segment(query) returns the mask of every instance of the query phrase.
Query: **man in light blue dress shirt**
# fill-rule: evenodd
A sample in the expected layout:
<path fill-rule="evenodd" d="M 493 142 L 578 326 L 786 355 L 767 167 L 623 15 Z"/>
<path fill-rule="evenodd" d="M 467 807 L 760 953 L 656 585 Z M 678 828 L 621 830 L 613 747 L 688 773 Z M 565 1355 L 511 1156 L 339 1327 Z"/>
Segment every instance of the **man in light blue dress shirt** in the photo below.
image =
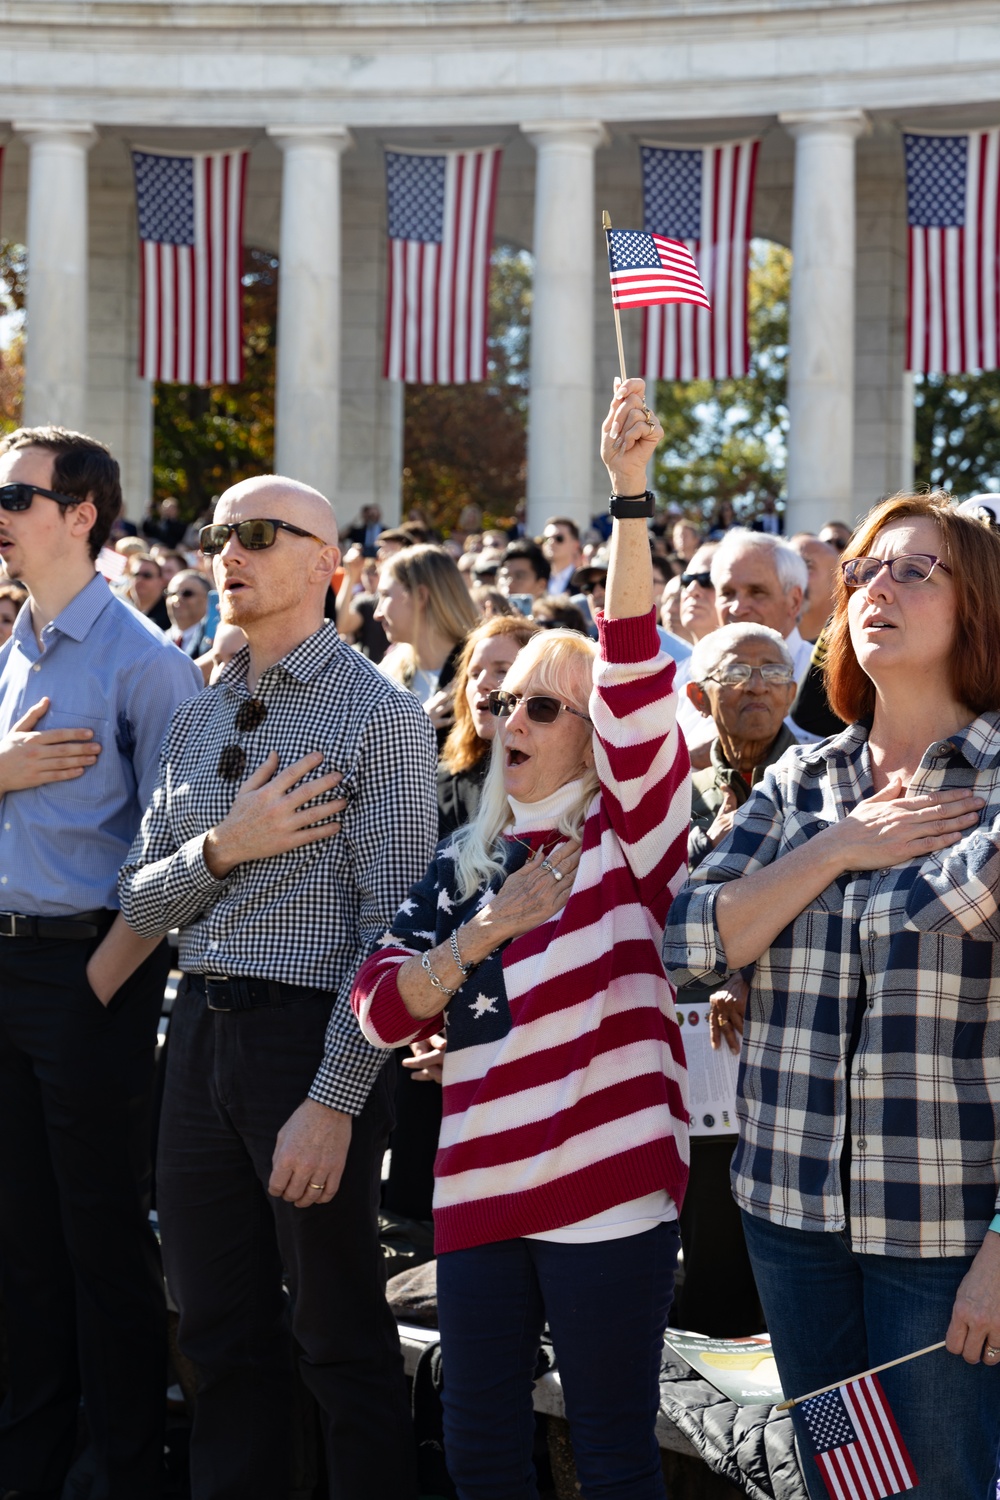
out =
<path fill-rule="evenodd" d="M 168 963 L 165 944 L 138 939 L 117 913 L 116 877 L 156 782 L 160 746 L 175 708 L 202 686 L 198 668 L 137 614 L 114 597 L 93 563 L 122 505 L 117 464 L 102 444 L 54 427 L 16 432 L 0 442 L 0 551 L 6 574 L 25 583 L 30 594 L 0 655 L 0 1257 L 12 1387 L 0 1412 L 0 1496 L 57 1500 L 74 1457 L 81 1392 L 89 1435 L 90 1500 L 137 1500 L 161 1493 L 164 1345 L 162 1277 L 148 1220 L 150 1110 L 157 1025 Z"/>

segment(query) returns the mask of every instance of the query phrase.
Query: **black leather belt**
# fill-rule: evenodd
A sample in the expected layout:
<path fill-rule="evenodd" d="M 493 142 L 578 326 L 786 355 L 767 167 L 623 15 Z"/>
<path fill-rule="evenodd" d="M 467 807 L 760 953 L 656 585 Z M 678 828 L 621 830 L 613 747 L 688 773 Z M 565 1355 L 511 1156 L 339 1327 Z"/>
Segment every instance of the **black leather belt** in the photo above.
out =
<path fill-rule="evenodd" d="M 334 995 L 331 990 L 308 987 L 264 979 L 186 974 L 186 978 L 198 990 L 204 992 L 209 1010 L 220 1012 L 243 1011 L 252 1009 L 278 1007 L 302 1001 L 320 1000 L 332 1005 Z"/>
<path fill-rule="evenodd" d="M 108 928 L 117 913 L 108 909 L 78 913 L 71 917 L 49 918 L 25 915 L 8 912 L 0 912 L 0 938 L 33 938 L 81 941 L 92 940 Z"/>

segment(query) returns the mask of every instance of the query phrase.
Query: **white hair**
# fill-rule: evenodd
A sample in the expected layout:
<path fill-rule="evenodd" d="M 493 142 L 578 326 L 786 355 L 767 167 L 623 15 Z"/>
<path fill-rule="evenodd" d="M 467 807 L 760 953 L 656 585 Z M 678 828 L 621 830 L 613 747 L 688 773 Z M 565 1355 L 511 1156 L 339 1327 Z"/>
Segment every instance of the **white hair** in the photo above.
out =
<path fill-rule="evenodd" d="M 760 623 L 737 623 L 718 628 L 700 640 L 693 649 L 689 664 L 689 681 L 697 683 L 703 682 L 717 667 L 727 652 L 734 651 L 743 643 L 750 640 L 763 640 L 778 647 L 783 661 L 788 667 L 794 669 L 794 661 L 785 641 L 777 631 Z"/>
<path fill-rule="evenodd" d="M 458 899 L 465 900 L 504 872 L 503 830 L 511 822 L 511 811 L 503 781 L 504 759 L 500 733 L 496 733 L 478 810 L 470 822 L 454 834 L 451 846 L 455 856 Z M 534 691 L 551 694 L 588 714 L 597 646 L 577 631 L 556 629 L 537 633 L 521 650 L 505 679 L 505 686 L 515 687 L 529 683 Z M 595 769 L 585 770 L 577 803 L 559 820 L 558 831 L 568 838 L 579 838 L 588 808 L 600 785 Z"/>
<path fill-rule="evenodd" d="M 713 584 L 717 589 L 723 569 L 737 560 L 740 556 L 752 551 L 769 554 L 781 591 L 786 594 L 798 586 L 805 595 L 808 583 L 808 568 L 805 561 L 791 545 L 780 538 L 764 533 L 753 532 L 745 528 L 732 528 L 723 536 L 713 557 L 710 569 Z"/>

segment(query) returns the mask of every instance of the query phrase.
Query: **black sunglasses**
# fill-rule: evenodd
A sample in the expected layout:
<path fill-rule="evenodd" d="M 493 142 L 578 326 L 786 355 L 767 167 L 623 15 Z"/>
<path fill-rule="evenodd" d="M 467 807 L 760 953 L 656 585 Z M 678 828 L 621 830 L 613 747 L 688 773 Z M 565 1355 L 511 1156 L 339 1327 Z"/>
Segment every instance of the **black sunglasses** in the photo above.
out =
<path fill-rule="evenodd" d="M 255 518 L 235 523 L 213 523 L 200 529 L 199 534 L 200 549 L 205 555 L 212 556 L 220 554 L 226 545 L 231 533 L 235 533 L 242 546 L 248 550 L 261 550 L 274 546 L 279 528 L 297 536 L 310 538 L 322 542 L 322 539 L 307 531 L 282 520 Z"/>
<path fill-rule="evenodd" d="M 165 594 L 168 602 L 172 600 L 195 598 L 201 591 L 193 588 Z"/>
<path fill-rule="evenodd" d="M 706 590 L 712 588 L 711 575 L 708 571 L 694 573 L 690 572 L 685 572 L 680 575 L 681 588 L 685 588 L 693 582 L 698 583 L 700 587 Z"/>
<path fill-rule="evenodd" d="M 22 512 L 29 509 L 35 494 L 51 499 L 65 506 L 73 506 L 81 503 L 81 497 L 72 497 L 21 481 L 0 485 L 0 509 L 11 512 Z"/>
<path fill-rule="evenodd" d="M 563 709 L 590 723 L 589 716 L 554 697 L 545 695 L 536 695 L 526 698 L 521 695 L 502 690 L 495 690 L 488 695 L 488 704 L 491 715 L 500 718 L 509 717 L 520 703 L 524 703 L 528 718 L 534 722 L 544 724 L 552 724 Z"/>
<path fill-rule="evenodd" d="M 244 776 L 246 769 L 246 752 L 240 744 L 230 744 L 222 747 L 217 772 L 218 776 L 225 781 L 236 781 Z M 268 709 L 267 704 L 260 700 L 251 698 L 240 705 L 235 715 L 234 726 L 238 733 L 247 733 L 259 727 L 266 720 Z"/>

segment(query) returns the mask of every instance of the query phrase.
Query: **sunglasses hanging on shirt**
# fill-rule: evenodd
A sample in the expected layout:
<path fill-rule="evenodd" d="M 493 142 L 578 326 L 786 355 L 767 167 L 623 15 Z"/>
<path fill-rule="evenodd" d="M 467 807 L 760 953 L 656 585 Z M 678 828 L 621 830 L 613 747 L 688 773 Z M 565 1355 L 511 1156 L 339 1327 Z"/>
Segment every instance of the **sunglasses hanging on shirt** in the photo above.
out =
<path fill-rule="evenodd" d="M 217 773 L 221 779 L 228 782 L 241 780 L 245 776 L 247 760 L 246 752 L 242 744 L 232 743 L 223 747 L 220 756 Z M 267 704 L 258 699 L 250 698 L 240 705 L 235 715 L 234 726 L 237 733 L 246 734 L 255 730 L 266 720 L 268 710 Z"/>

